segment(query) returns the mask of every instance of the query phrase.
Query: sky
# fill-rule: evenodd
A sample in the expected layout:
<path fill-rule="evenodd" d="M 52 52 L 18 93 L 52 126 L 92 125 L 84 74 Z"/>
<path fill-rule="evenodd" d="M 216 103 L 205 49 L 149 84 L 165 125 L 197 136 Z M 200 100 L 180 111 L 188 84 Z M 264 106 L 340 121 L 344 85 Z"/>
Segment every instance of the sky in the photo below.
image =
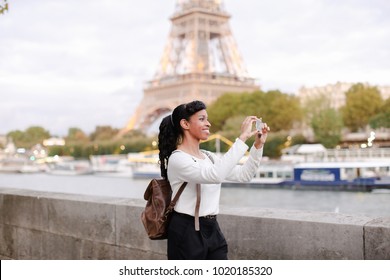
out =
<path fill-rule="evenodd" d="M 90 134 L 98 125 L 109 125 L 116 128 L 124 127 L 141 100 L 145 83 L 154 76 L 170 31 L 170 18 L 174 11 L 176 0 L 66 0 L 8 0 L 9 11 L 0 16 L 0 135 L 15 130 L 24 130 L 32 126 L 42 126 L 54 136 L 66 136 L 70 127 L 77 127 Z M 353 83 L 361 82 L 382 86 L 390 86 L 390 0 L 223 0 L 226 10 L 231 15 L 230 26 L 242 57 L 250 76 L 256 79 L 262 91 L 277 89 L 295 95 L 301 87 L 325 86 L 339 81 Z"/>

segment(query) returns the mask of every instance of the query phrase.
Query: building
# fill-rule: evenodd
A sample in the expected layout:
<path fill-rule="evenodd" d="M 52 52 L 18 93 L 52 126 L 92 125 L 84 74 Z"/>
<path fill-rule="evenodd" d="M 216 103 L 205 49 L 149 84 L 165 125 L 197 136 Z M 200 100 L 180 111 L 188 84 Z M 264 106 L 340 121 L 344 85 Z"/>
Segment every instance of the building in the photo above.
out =
<path fill-rule="evenodd" d="M 301 101 L 301 104 L 305 104 L 307 99 L 322 95 L 329 97 L 331 107 L 337 109 L 345 105 L 346 99 L 345 94 L 355 83 L 346 83 L 338 82 L 335 84 L 329 84 L 324 86 L 320 86 L 308 88 L 303 86 L 299 89 L 297 94 Z M 376 86 L 380 92 L 383 99 L 390 98 L 390 86 Z M 372 86 L 366 83 L 365 86 Z"/>

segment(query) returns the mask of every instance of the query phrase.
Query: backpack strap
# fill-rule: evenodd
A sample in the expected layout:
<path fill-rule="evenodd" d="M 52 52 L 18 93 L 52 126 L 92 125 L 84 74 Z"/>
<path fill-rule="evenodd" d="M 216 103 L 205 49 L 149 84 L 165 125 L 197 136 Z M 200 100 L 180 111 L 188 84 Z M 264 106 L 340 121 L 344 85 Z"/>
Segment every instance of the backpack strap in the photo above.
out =
<path fill-rule="evenodd" d="M 196 191 L 197 199 L 196 197 L 195 216 L 195 229 L 196 231 L 200 231 L 199 214 L 201 198 L 201 186 L 200 184 L 196 184 Z M 175 205 L 188 182 L 184 182 L 181 186 L 180 188 L 171 202 L 168 208 L 172 211 L 173 211 Z M 203 150 L 201 150 L 202 152 L 208 156 L 212 163 L 214 163 L 214 161 L 211 155 L 207 151 Z M 176 152 L 177 150 L 173 151 Z"/>
<path fill-rule="evenodd" d="M 187 182 L 184 182 L 181 186 L 180 188 L 173 199 L 173 201 L 172 199 L 168 208 L 169 209 L 173 210 L 174 207 L 179 198 L 187 184 Z"/>
<path fill-rule="evenodd" d="M 199 217 L 199 213 L 201 197 L 201 188 L 200 184 L 196 184 L 196 188 L 197 196 L 195 210 L 195 230 L 198 231 L 200 230 Z M 187 182 L 184 182 L 181 186 L 180 188 L 171 202 L 166 212 L 168 213 L 172 212 L 179 198 L 187 184 Z"/>
<path fill-rule="evenodd" d="M 201 186 L 200 184 L 196 184 L 197 197 L 195 211 L 195 229 L 196 231 L 200 231 L 199 216 L 199 212 L 201 197 Z"/>
<path fill-rule="evenodd" d="M 210 153 L 207 151 L 202 149 L 201 152 L 205 154 L 210 160 L 214 165 L 214 160 Z"/>

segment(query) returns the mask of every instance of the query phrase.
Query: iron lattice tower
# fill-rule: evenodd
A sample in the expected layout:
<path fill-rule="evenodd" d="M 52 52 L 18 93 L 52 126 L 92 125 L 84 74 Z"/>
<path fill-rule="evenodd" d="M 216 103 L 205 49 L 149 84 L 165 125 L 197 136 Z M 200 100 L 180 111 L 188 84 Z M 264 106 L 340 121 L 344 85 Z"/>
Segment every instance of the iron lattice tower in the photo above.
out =
<path fill-rule="evenodd" d="M 197 99 L 204 101 L 207 105 L 226 92 L 250 92 L 259 89 L 254 79 L 250 78 L 239 52 L 229 25 L 230 16 L 225 10 L 222 0 L 177 0 L 175 8 L 175 12 L 170 19 L 172 23 L 170 33 L 157 71 L 153 79 L 146 84 L 143 98 L 137 110 L 128 123 L 125 131 L 133 129 L 141 129 L 146 131 L 151 124 L 161 116 L 173 110 L 177 105 Z"/>

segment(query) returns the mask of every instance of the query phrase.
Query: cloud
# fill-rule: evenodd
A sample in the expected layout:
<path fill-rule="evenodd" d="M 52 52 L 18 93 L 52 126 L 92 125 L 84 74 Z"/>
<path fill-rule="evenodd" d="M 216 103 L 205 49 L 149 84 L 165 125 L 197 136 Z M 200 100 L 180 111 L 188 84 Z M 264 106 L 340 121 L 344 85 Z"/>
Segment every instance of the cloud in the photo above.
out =
<path fill-rule="evenodd" d="M 12 3 L 9 13 L 1 17 L 0 34 L 2 41 L 0 45 L 0 91 L 3 101 L 0 106 L 0 118 L 11 120 L 2 124 L 0 133 L 5 133 L 15 129 L 25 129 L 29 126 L 40 125 L 48 129 L 55 134 L 65 134 L 70 126 L 80 127 L 89 132 L 97 125 L 112 125 L 116 127 L 124 127 L 142 96 L 142 89 L 146 77 L 152 78 L 162 51 L 163 43 L 168 33 L 169 24 L 166 19 L 173 7 L 151 5 L 155 1 L 144 1 L 142 5 L 134 5 L 134 1 L 118 1 L 114 3 L 107 1 L 20 1 Z M 157 14 L 167 9 L 167 13 L 161 15 L 165 23 L 156 24 Z M 155 40 L 160 42 L 158 47 Z"/>
<path fill-rule="evenodd" d="M 175 0 L 164 1 L 152 0 L 135 1 L 119 0 L 114 2 L 106 0 L 65 1 L 55 0 L 41 0 L 33 1 L 21 0 L 11 2 L 9 12 L 0 17 L 0 118 L 2 122 L 0 134 L 16 129 L 24 129 L 32 125 L 40 125 L 57 135 L 65 135 L 69 127 L 79 127 L 88 132 L 93 131 L 96 125 L 110 125 L 119 128 L 124 126 L 142 98 L 144 83 L 154 76 L 170 31 L 169 17 L 174 13 Z M 263 90 L 276 89 L 292 93 L 302 86 L 317 86 L 338 82 L 367 82 L 380 85 L 388 85 L 390 53 L 390 2 L 383 0 L 364 1 L 304 0 L 289 1 L 225 0 L 225 7 L 232 16 L 230 25 L 249 74 L 258 80 Z"/>
<path fill-rule="evenodd" d="M 232 19 L 233 30 L 244 58 L 250 74 L 260 79 L 264 89 L 277 88 L 294 93 L 301 85 L 317 86 L 338 81 L 349 81 L 353 82 L 370 81 L 380 84 L 389 83 L 384 77 L 389 74 L 390 48 L 389 44 L 390 20 L 386 15 L 390 10 L 390 4 L 386 1 L 343 1 L 317 0 L 277 1 L 245 1 L 247 7 L 257 7 L 246 9 L 246 14 L 234 13 Z M 228 1 L 226 7 L 233 11 L 242 10 L 242 2 Z"/>

